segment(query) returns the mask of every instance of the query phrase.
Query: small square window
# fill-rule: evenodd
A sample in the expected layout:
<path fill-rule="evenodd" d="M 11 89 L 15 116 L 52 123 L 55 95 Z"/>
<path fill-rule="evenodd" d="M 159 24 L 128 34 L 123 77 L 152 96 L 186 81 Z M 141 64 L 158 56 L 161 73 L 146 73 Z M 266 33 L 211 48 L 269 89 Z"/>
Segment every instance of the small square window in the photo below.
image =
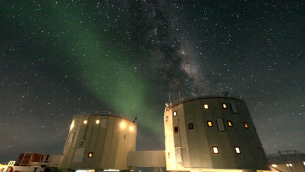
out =
<path fill-rule="evenodd" d="M 227 105 L 228 104 L 224 103 L 222 105 L 224 109 L 227 109 Z"/>
<path fill-rule="evenodd" d="M 176 134 L 178 131 L 178 127 L 175 127 L 174 129 Z"/>
<path fill-rule="evenodd" d="M 168 116 L 166 116 L 165 120 L 166 118 L 166 123 L 168 120 Z"/>
<path fill-rule="evenodd" d="M 228 127 L 233 127 L 233 125 L 232 121 L 229 120 L 227 121 Z"/>
<path fill-rule="evenodd" d="M 219 150 L 217 146 L 213 146 L 212 148 L 213 150 L 213 154 L 219 154 Z"/>
<path fill-rule="evenodd" d="M 209 105 L 207 104 L 202 105 L 204 106 L 204 109 L 209 109 Z"/>
<path fill-rule="evenodd" d="M 236 154 L 241 154 L 240 148 L 237 146 L 233 147 L 235 148 Z"/>
<path fill-rule="evenodd" d="M 213 122 L 211 121 L 207 121 L 208 128 L 209 127 L 213 127 Z"/>
<path fill-rule="evenodd" d="M 93 152 L 89 152 L 88 154 L 88 158 L 92 158 L 93 156 Z"/>
<path fill-rule="evenodd" d="M 176 117 L 177 116 L 177 112 L 175 111 L 174 110 L 173 116 Z"/>
<path fill-rule="evenodd" d="M 245 121 L 244 123 L 244 127 L 248 129 L 248 125 Z"/>
<path fill-rule="evenodd" d="M 188 123 L 188 126 L 189 130 L 194 129 L 194 127 L 193 123 Z"/>

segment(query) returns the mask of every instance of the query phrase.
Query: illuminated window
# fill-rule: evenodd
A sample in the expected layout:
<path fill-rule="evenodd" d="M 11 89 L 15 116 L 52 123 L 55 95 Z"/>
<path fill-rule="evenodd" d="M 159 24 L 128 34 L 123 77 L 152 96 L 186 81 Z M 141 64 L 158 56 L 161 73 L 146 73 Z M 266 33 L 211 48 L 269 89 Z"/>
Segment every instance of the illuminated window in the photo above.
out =
<path fill-rule="evenodd" d="M 167 122 L 168 120 L 168 116 L 167 115 L 165 119 L 166 119 Z"/>
<path fill-rule="evenodd" d="M 209 109 L 209 105 L 207 104 L 202 105 L 204 106 L 204 109 Z"/>
<path fill-rule="evenodd" d="M 88 154 L 88 158 L 92 158 L 93 156 L 93 152 L 89 152 Z"/>
<path fill-rule="evenodd" d="M 208 128 L 209 127 L 213 127 L 213 125 L 212 121 L 207 121 Z"/>
<path fill-rule="evenodd" d="M 233 127 L 233 125 L 232 121 L 228 120 L 227 123 L 229 127 Z"/>
<path fill-rule="evenodd" d="M 224 109 L 227 109 L 227 105 L 228 104 L 224 103 L 222 105 Z"/>
<path fill-rule="evenodd" d="M 240 148 L 237 146 L 233 147 L 235 148 L 236 154 L 241 154 Z"/>
<path fill-rule="evenodd" d="M 277 167 L 277 165 L 275 164 L 270 165 L 273 167 Z"/>
<path fill-rule="evenodd" d="M 244 123 L 244 127 L 248 129 L 248 125 L 245 121 Z"/>
<path fill-rule="evenodd" d="M 194 129 L 194 127 L 193 123 L 188 123 L 188 126 L 189 130 Z"/>
<path fill-rule="evenodd" d="M 96 120 L 95 123 L 98 124 L 100 123 L 100 120 Z"/>
<path fill-rule="evenodd" d="M 178 131 L 178 127 L 175 127 L 174 129 L 176 134 Z"/>
<path fill-rule="evenodd" d="M 213 150 L 214 155 L 215 154 L 219 154 L 219 150 L 217 146 L 213 146 L 212 148 Z"/>
<path fill-rule="evenodd" d="M 84 120 L 83 123 L 86 124 L 89 122 L 86 120 Z"/>
<path fill-rule="evenodd" d="M 174 110 L 173 116 L 176 117 L 177 116 L 177 112 L 175 111 Z"/>

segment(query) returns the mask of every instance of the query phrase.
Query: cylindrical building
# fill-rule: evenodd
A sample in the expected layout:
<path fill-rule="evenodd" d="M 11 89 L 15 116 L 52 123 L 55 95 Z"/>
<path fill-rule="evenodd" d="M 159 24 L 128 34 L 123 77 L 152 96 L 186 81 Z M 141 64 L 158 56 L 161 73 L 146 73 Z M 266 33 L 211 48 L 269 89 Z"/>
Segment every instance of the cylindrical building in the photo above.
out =
<path fill-rule="evenodd" d="M 135 151 L 136 145 L 136 137 L 137 127 L 135 123 L 124 118 L 110 115 L 100 115 L 92 114 L 90 115 L 83 115 L 75 117 L 72 122 L 65 146 L 62 159 L 59 168 L 63 170 L 69 170 L 92 169 L 100 171 L 101 170 L 111 169 L 124 170 L 131 170 L 134 168 L 127 166 L 128 151 Z"/>
<path fill-rule="evenodd" d="M 165 110 L 164 114 L 166 158 L 166 168 L 170 171 L 188 171 L 196 169 L 202 171 L 218 171 L 235 170 L 239 171 L 246 170 L 268 170 L 264 151 L 250 115 L 247 105 L 242 101 L 238 99 L 225 97 L 206 97 L 177 102 L 176 104 L 170 104 Z"/>

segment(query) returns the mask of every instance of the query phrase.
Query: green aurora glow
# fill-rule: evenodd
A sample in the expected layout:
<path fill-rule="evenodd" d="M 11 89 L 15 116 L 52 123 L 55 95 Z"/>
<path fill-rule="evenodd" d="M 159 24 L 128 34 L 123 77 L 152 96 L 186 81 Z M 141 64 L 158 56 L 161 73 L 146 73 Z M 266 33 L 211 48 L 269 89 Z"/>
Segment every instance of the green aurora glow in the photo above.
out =
<path fill-rule="evenodd" d="M 140 124 L 147 127 L 154 133 L 159 134 L 163 133 L 163 127 L 156 127 L 156 123 L 162 124 L 163 118 L 156 118 L 156 116 L 162 116 L 152 109 L 147 97 L 149 79 L 140 75 L 138 69 L 135 69 L 134 59 L 133 50 L 125 50 L 107 40 L 111 39 L 111 35 L 105 35 L 104 38 L 101 38 L 100 30 L 94 29 L 94 23 L 81 24 L 77 19 L 81 17 L 76 15 L 79 13 L 77 8 L 72 8 L 69 11 L 65 10 L 66 15 L 62 14 L 58 16 L 67 16 L 67 19 L 61 19 L 61 26 L 58 28 L 66 28 L 69 32 L 68 36 L 63 39 L 67 41 L 66 46 L 73 42 L 82 44 L 76 46 L 70 59 L 72 64 L 75 64 L 76 70 L 75 80 L 84 88 L 88 90 L 88 92 L 102 102 L 108 105 L 110 109 L 126 116 L 134 117 L 137 116 L 140 121 Z M 86 29 L 91 30 L 91 34 L 82 31 Z M 63 10 L 58 9 L 55 13 L 59 13 Z M 137 47 L 137 53 L 139 57 L 139 51 Z M 125 53 L 121 52 L 128 51 Z"/>

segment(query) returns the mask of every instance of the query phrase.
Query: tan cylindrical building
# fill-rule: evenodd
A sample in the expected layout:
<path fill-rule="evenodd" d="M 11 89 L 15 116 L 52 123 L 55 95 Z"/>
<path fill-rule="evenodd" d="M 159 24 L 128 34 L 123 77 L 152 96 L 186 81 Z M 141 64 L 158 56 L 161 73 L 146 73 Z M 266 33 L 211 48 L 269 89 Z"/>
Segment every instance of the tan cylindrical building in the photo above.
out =
<path fill-rule="evenodd" d="M 124 170 L 131 170 L 134 168 L 127 166 L 128 151 L 135 151 L 136 145 L 136 137 L 137 127 L 135 123 L 124 118 L 110 115 L 98 115 L 94 114 L 92 115 L 83 115 L 75 117 L 72 122 L 65 146 L 62 159 L 59 168 L 63 170 L 81 170 L 92 169 L 100 171 L 101 170 L 111 169 Z"/>
<path fill-rule="evenodd" d="M 263 149 L 246 104 L 242 101 L 238 99 L 225 97 L 204 97 L 180 102 L 175 104 L 168 105 L 164 113 L 166 160 L 166 167 L 168 171 L 189 171 L 193 170 L 206 171 L 223 171 L 232 170 L 236 171 L 269 170 L 266 161 L 265 154 Z"/>

